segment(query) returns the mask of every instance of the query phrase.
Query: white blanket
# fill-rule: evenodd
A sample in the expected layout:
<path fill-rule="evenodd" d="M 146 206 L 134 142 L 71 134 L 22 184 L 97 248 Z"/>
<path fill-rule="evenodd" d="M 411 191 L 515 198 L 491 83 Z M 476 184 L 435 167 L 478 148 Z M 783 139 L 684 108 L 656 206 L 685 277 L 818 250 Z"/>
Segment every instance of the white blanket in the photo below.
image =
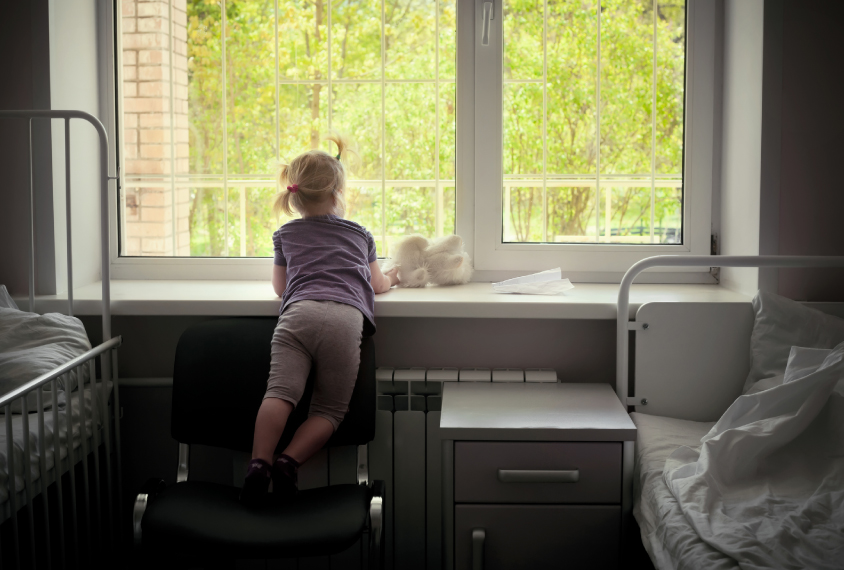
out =
<path fill-rule="evenodd" d="M 844 569 L 844 381 L 844 347 L 843 343 L 831 350 L 793 348 L 782 384 L 760 392 L 739 397 L 701 441 L 701 447 L 682 446 L 666 460 L 663 477 L 686 518 L 706 543 L 734 559 L 742 569 Z"/>
<path fill-rule="evenodd" d="M 738 570 L 735 561 L 703 542 L 686 519 L 676 500 L 663 479 L 663 471 L 667 457 L 681 445 L 698 446 L 701 439 L 713 426 L 715 422 L 696 422 L 633 412 L 629 415 L 637 427 L 636 466 L 634 473 L 634 500 L 633 513 L 640 527 L 643 544 L 657 570 Z"/>
<path fill-rule="evenodd" d="M 78 319 L 57 313 L 39 314 L 0 307 L 0 396 L 88 351 L 91 347 L 83 325 Z M 80 374 L 86 383 L 89 378 L 89 367 L 85 364 L 58 379 L 59 386 L 72 390 L 76 388 Z M 36 394 L 33 390 L 27 397 L 28 410 L 35 411 Z M 50 383 L 45 386 L 44 405 L 46 409 L 51 404 Z M 11 410 L 19 414 L 22 410 L 20 400 L 16 398 Z"/>

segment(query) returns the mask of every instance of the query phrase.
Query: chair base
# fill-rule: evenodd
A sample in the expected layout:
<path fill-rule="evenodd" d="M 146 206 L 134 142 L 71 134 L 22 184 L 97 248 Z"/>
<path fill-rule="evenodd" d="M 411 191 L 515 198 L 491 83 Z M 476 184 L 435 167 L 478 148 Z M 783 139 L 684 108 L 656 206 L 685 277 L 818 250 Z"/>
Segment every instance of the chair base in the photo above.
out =
<path fill-rule="evenodd" d="M 208 483 L 184 481 L 163 489 L 160 482 L 150 481 L 136 498 L 134 514 L 135 543 L 146 562 L 158 565 L 188 560 L 210 562 L 215 566 L 227 559 L 277 559 L 332 555 L 346 550 L 367 533 L 370 568 L 384 568 L 383 524 L 384 482 L 375 480 L 370 487 L 359 485 L 337 485 L 300 492 L 293 500 L 280 501 L 270 495 L 265 505 L 250 510 L 238 501 L 239 488 Z"/>

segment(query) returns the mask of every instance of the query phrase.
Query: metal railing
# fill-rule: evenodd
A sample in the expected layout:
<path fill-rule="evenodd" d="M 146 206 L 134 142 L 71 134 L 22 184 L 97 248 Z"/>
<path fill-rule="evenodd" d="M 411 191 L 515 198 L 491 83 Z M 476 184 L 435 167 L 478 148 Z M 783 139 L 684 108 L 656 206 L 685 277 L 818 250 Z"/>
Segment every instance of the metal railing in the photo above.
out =
<path fill-rule="evenodd" d="M 631 266 L 622 279 L 619 290 L 617 305 L 617 332 L 616 393 L 626 407 L 629 388 L 629 333 L 631 326 L 629 311 L 630 287 L 637 276 L 644 270 L 655 267 L 724 267 L 747 268 L 773 268 L 844 267 L 844 256 L 654 256 L 642 260 Z"/>
<path fill-rule="evenodd" d="M 0 110 L 0 119 L 28 120 L 29 130 L 29 196 L 28 283 L 29 311 L 35 312 L 35 198 L 32 124 L 35 119 L 64 120 L 67 278 L 68 315 L 73 316 L 73 279 L 70 120 L 76 118 L 90 123 L 98 133 L 99 151 L 102 305 L 102 331 L 104 342 L 50 371 L 0 396 L 0 410 L 4 411 L 8 481 L 8 501 L 0 506 L 0 523 L 11 522 L 14 565 L 8 552 L 0 552 L 0 566 L 21 567 L 23 563 L 34 569 L 42 564 L 49 568 L 55 563 L 60 567 L 100 564 L 108 567 L 120 541 L 122 484 L 119 419 L 120 413 L 116 351 L 123 341 L 111 333 L 110 282 L 109 180 L 119 178 L 108 175 L 108 138 L 102 122 L 88 113 L 70 110 Z M 16 447 L 22 451 L 23 497 L 19 497 L 15 478 Z M 36 429 L 31 429 L 31 396 L 35 393 Z M 15 440 L 15 425 L 20 426 L 22 436 L 19 446 Z M 72 548 L 68 547 L 65 525 L 69 521 Z M 21 541 L 21 524 L 28 526 L 28 537 Z M 100 382 L 96 378 L 96 360 L 100 358 Z M 45 390 L 49 385 L 51 402 L 45 405 Z M 45 408 L 51 408 L 51 426 L 45 416 Z M 71 378 L 75 372 L 78 386 L 74 391 Z M 33 466 L 37 462 L 37 481 L 33 480 Z M 77 486 L 77 469 L 81 471 L 81 486 Z M 40 502 L 41 512 L 35 513 L 35 502 Z M 53 529 L 58 529 L 58 537 L 50 537 Z M 64 487 L 64 474 L 68 477 L 69 487 Z M 98 549 L 94 550 L 93 540 L 96 536 Z M 68 499 L 63 496 L 66 489 L 70 491 Z M 70 517 L 65 513 L 69 502 Z M 114 416 L 108 415 L 109 404 Z"/>

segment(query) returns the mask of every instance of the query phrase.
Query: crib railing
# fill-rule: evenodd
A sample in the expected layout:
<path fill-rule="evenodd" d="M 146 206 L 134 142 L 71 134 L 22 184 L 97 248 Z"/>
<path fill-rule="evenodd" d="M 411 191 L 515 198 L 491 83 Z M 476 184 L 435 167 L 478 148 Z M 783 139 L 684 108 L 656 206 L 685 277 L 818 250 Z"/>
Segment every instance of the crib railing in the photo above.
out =
<path fill-rule="evenodd" d="M 3 527 L 11 526 L 11 536 L 1 542 L 13 551 L 0 553 L 1 566 L 18 568 L 103 566 L 114 560 L 121 540 L 120 521 L 122 521 L 119 429 L 112 430 L 111 419 L 118 426 L 120 410 L 117 374 L 113 374 L 110 391 L 107 381 L 96 382 L 96 360 L 99 356 L 101 367 L 105 365 L 102 356 L 120 347 L 122 339 L 116 336 L 47 373 L 0 397 L 0 408 L 5 412 L 6 456 L 8 498 L 0 514 Z M 18 492 L 16 482 L 16 445 L 20 451 L 22 461 L 23 489 Z M 33 392 L 36 398 L 35 413 L 37 444 L 33 447 L 30 403 L 28 398 Z M 77 371 L 78 388 L 70 391 L 68 373 Z M 14 439 L 16 418 L 20 418 L 22 438 L 19 445 Z M 48 434 L 45 418 L 47 413 L 51 414 L 52 425 Z M 38 479 L 33 481 L 33 465 L 37 462 Z M 90 373 L 87 385 L 82 370 L 86 366 Z M 51 398 L 49 412 L 45 410 L 45 396 Z M 90 405 L 86 404 L 86 389 L 90 395 Z M 75 443 L 77 431 L 79 435 L 78 450 Z M 59 408 L 62 395 L 65 409 Z M 20 414 L 13 413 L 17 404 Z M 49 395 L 43 390 L 49 386 Z"/>
<path fill-rule="evenodd" d="M 120 414 L 116 350 L 123 340 L 111 334 L 110 279 L 109 182 L 120 178 L 109 176 L 109 149 L 106 129 L 97 118 L 85 112 L 72 110 L 0 110 L 0 119 L 26 120 L 29 127 L 29 199 L 27 216 L 29 223 L 28 249 L 29 311 L 35 312 L 36 264 L 34 163 L 33 150 L 33 120 L 62 120 L 64 124 L 67 285 L 68 315 L 73 315 L 73 267 L 71 201 L 71 120 L 81 120 L 90 124 L 97 133 L 100 206 L 102 305 L 102 344 L 9 392 L 0 396 L 0 411 L 5 412 L 8 500 L 0 505 L 0 568 L 114 567 L 118 565 L 118 546 L 123 544 L 122 487 L 119 418 Z M 23 489 L 18 494 L 15 473 L 15 425 L 21 427 L 20 452 Z M 68 374 L 77 371 L 78 390 L 69 389 Z M 52 423 L 52 440 L 48 446 L 45 416 L 48 412 Z M 33 412 L 38 442 L 34 444 L 31 422 Z M 90 372 L 88 388 L 81 373 L 86 366 Z M 33 480 L 33 462 L 37 462 L 38 481 Z M 74 432 L 79 429 L 79 449 L 74 444 Z M 45 411 L 45 397 L 51 398 L 49 412 Z M 33 392 L 35 396 L 35 410 L 29 409 Z M 78 404 L 78 416 L 74 422 L 74 404 Z M 100 382 L 96 381 L 97 360 L 99 364 Z M 86 405 L 86 389 L 90 396 L 90 406 Z M 64 398 L 64 414 L 58 407 Z"/>

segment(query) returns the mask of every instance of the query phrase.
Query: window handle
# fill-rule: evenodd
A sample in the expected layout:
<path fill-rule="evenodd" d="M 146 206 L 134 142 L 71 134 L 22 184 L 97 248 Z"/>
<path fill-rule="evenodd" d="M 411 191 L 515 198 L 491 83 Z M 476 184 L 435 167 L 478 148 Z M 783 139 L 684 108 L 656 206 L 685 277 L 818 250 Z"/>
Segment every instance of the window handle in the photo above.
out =
<path fill-rule="evenodd" d="M 490 21 L 494 19 L 494 2 L 484 2 L 483 13 L 483 17 L 482 36 L 481 40 L 482 46 L 488 46 L 489 44 Z"/>

